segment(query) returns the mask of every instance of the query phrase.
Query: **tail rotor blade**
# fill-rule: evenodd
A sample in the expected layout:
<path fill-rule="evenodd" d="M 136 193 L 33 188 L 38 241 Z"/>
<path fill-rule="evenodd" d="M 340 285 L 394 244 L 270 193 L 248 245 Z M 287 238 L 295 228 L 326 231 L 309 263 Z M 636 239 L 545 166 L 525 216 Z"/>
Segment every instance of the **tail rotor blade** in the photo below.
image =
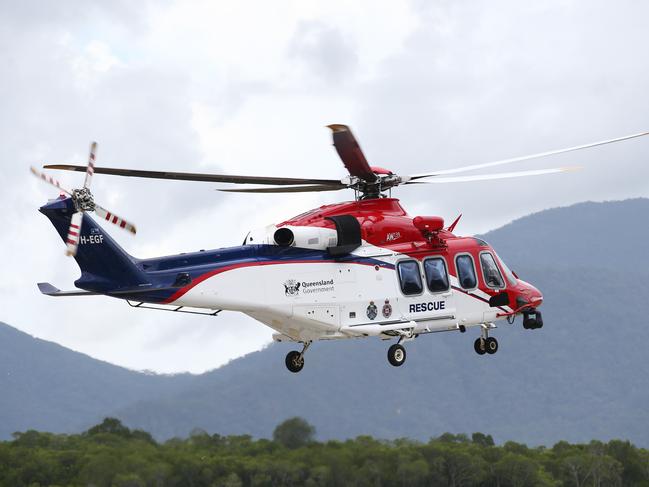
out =
<path fill-rule="evenodd" d="M 48 175 L 37 170 L 33 167 L 30 167 L 30 171 L 37 177 L 59 189 L 61 191 L 68 195 L 71 195 L 70 191 L 62 187 L 58 180 Z"/>
<path fill-rule="evenodd" d="M 89 188 L 91 183 L 92 177 L 95 171 L 95 162 L 97 146 L 97 142 L 92 142 L 90 149 L 88 164 L 86 170 L 86 172 L 84 184 L 84 188 Z"/>
<path fill-rule="evenodd" d="M 122 218 L 112 213 L 100 206 L 95 204 L 95 211 L 99 217 L 124 229 L 128 231 L 133 234 L 136 234 L 136 229 L 135 225 L 130 223 Z"/>
<path fill-rule="evenodd" d="M 66 239 L 66 255 L 71 256 L 75 256 L 77 252 L 83 216 L 83 212 L 75 212 L 72 216 L 70 225 Z"/>

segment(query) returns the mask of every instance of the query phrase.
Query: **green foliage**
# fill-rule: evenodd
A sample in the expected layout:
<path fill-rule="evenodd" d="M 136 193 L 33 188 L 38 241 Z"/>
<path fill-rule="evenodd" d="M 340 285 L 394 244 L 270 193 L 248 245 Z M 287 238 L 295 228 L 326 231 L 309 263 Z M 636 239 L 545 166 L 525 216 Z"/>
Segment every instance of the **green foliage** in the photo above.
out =
<path fill-rule="evenodd" d="M 273 433 L 273 439 L 287 448 L 293 449 L 303 447 L 312 441 L 315 434 L 315 428 L 303 419 L 298 417 L 294 417 L 287 420 L 277 426 Z"/>
<path fill-rule="evenodd" d="M 632 487 L 649 487 L 649 452 L 625 441 L 613 440 L 607 443 L 593 441 L 587 444 L 556 443 L 552 448 L 530 448 L 515 441 L 496 446 L 491 436 L 480 433 L 465 435 L 444 434 L 425 443 L 404 439 L 385 441 L 362 435 L 350 441 L 314 442 L 314 428 L 301 418 L 292 418 L 276 427 L 273 440 L 253 438 L 249 436 L 223 436 L 196 429 L 185 439 L 173 439 L 158 445 L 146 432 L 130 429 L 114 419 L 109 418 L 80 435 L 57 435 L 30 430 L 14 434 L 12 441 L 0 442 L 0 487 L 58 486 L 131 487 L 253 487 L 286 486 L 329 487 L 348 485 L 363 487 L 442 486 L 465 487 Z"/>

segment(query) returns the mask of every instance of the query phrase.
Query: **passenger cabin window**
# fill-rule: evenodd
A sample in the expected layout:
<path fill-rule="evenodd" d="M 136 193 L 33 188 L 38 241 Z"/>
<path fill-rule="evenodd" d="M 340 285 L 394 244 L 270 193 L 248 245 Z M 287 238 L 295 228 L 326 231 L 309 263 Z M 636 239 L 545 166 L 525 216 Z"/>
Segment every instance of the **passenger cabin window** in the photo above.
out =
<path fill-rule="evenodd" d="M 460 286 L 465 289 L 472 289 L 477 287 L 477 282 L 473 259 L 470 255 L 464 254 L 456 257 L 456 265 Z"/>
<path fill-rule="evenodd" d="M 445 262 L 442 258 L 431 258 L 424 261 L 424 271 L 428 288 L 432 293 L 447 291 L 449 288 L 448 274 Z"/>
<path fill-rule="evenodd" d="M 411 260 L 399 262 L 397 266 L 400 285 L 402 291 L 404 295 L 414 295 L 423 293 L 423 288 L 419 265 L 417 261 Z"/>
<path fill-rule="evenodd" d="M 496 264 L 494 257 L 489 252 L 482 252 L 480 256 L 481 265 L 486 286 L 492 288 L 504 288 L 505 286 L 503 278 Z"/>

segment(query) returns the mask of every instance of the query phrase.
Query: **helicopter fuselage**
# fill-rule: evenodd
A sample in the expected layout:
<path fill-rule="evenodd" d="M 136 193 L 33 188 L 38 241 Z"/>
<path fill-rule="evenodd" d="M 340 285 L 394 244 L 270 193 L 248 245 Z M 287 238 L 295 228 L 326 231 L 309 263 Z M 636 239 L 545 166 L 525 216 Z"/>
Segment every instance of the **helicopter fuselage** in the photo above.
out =
<path fill-rule="evenodd" d="M 250 232 L 242 246 L 157 259 L 139 260 L 142 270 L 153 276 L 163 273 L 167 282 L 177 273 L 187 273 L 192 281 L 181 288 L 148 297 L 149 301 L 176 306 L 229 310 L 245 313 L 277 331 L 276 338 L 303 342 L 321 339 L 334 339 L 373 335 L 386 337 L 397 335 L 407 328 L 412 335 L 441 331 L 463 330 L 467 327 L 492 323 L 498 319 L 513 315 L 520 307 L 538 308 L 543 298 L 538 290 L 513 275 L 489 245 L 477 238 L 456 236 L 443 229 L 433 238 L 427 237 L 417 228 L 396 199 L 383 198 L 325 206 L 278 224 Z M 338 255 L 331 250 L 340 238 L 340 231 L 330 218 L 348 214 L 359 222 L 362 243 L 351 251 Z M 292 241 L 274 241 L 279 229 L 291 230 Z M 508 303 L 495 306 L 489 300 L 503 293 Z M 147 296 L 138 296 L 138 300 L 147 301 Z"/>
<path fill-rule="evenodd" d="M 250 232 L 241 246 L 139 260 L 126 253 L 91 217 L 84 213 L 79 232 L 79 244 L 75 258 L 83 273 L 74 284 L 85 292 L 61 292 L 46 282 L 39 285 L 44 293 L 53 296 L 100 294 L 173 311 L 192 309 L 226 310 L 244 313 L 275 330 L 274 340 L 304 343 L 304 350 L 287 355 L 287 366 L 293 373 L 302 369 L 304 351 L 312 341 L 376 336 L 384 339 L 399 338 L 399 344 L 390 347 L 388 357 L 392 365 L 401 365 L 406 357 L 401 342 L 424 334 L 443 331 L 463 331 L 472 326 L 482 326 L 481 337 L 474 344 L 477 353 L 496 353 L 498 342 L 487 334 L 497 320 L 523 314 L 525 328 L 542 327 L 542 316 L 537 310 L 543 299 L 539 290 L 515 276 L 487 243 L 476 237 L 458 237 L 437 217 L 409 217 L 396 199 L 382 198 L 356 201 L 320 207 L 281 223 Z M 71 217 L 76 210 L 71 198 L 59 198 L 41 208 L 65 241 Z"/>

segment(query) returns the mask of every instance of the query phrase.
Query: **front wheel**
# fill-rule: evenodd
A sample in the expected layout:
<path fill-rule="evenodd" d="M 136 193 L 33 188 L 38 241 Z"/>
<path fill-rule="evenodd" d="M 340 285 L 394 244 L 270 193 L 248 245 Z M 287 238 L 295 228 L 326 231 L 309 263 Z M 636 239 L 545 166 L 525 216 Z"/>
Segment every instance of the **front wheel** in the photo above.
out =
<path fill-rule="evenodd" d="M 404 347 L 399 344 L 395 344 L 388 348 L 388 360 L 390 364 L 396 367 L 401 366 L 405 362 L 406 358 L 406 351 Z"/>
<path fill-rule="evenodd" d="M 285 363 L 287 368 L 290 372 L 297 373 L 303 369 L 304 365 L 304 359 L 301 353 L 297 351 L 290 351 L 286 356 Z"/>

